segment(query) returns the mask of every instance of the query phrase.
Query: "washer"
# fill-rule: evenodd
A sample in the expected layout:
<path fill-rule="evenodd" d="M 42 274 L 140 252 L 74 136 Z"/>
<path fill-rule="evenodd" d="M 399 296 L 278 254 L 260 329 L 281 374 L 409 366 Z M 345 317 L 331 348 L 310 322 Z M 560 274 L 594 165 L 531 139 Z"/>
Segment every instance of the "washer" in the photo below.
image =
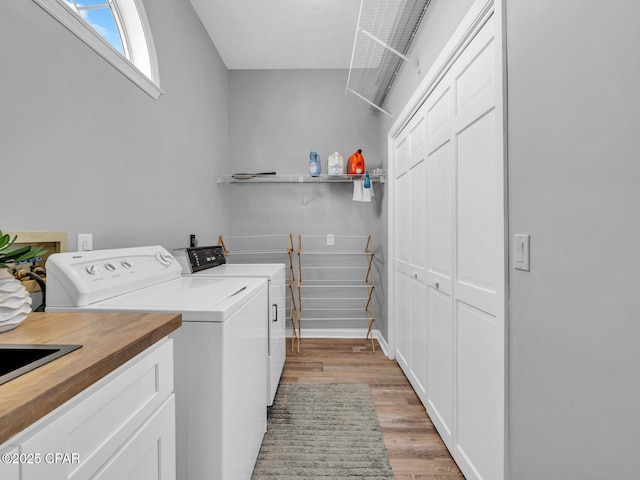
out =
<path fill-rule="evenodd" d="M 159 246 L 54 254 L 47 261 L 47 311 L 177 312 L 182 314 L 183 326 L 170 335 L 174 338 L 174 380 L 176 400 L 177 479 L 250 480 L 266 427 L 266 404 L 264 393 L 267 388 L 267 313 L 264 306 L 268 300 L 267 280 L 263 279 L 239 278 L 183 277 L 180 265 L 168 251 Z"/>
<path fill-rule="evenodd" d="M 268 292 L 269 298 L 265 308 L 268 312 L 268 322 L 267 369 L 268 373 L 267 386 L 267 405 L 272 406 L 283 370 L 286 357 L 286 332 L 285 263 L 269 264 L 227 264 L 222 246 L 204 246 L 176 249 L 172 252 L 182 268 L 183 275 L 187 276 L 231 278 L 266 278 L 269 287 Z"/>

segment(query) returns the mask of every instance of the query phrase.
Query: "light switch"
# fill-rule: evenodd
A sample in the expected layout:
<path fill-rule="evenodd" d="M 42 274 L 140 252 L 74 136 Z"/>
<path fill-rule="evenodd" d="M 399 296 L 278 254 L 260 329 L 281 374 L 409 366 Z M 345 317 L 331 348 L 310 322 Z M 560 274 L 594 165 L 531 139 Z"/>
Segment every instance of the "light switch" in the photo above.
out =
<path fill-rule="evenodd" d="M 530 271 L 530 234 L 514 234 L 514 245 L 513 256 L 514 268 L 518 270 Z"/>

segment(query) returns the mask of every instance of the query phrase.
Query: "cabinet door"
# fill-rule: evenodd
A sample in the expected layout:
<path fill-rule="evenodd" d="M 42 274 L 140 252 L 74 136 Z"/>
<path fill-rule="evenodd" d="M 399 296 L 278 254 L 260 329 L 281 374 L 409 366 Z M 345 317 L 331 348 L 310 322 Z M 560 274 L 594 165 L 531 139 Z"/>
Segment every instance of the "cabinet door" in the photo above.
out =
<path fill-rule="evenodd" d="M 13 462 L 14 459 L 19 461 L 19 456 L 20 450 L 18 446 L 10 445 L 0 449 L 0 454 L 2 459 L 0 462 L 0 479 L 5 480 L 20 480 L 20 466 L 18 462 Z"/>
<path fill-rule="evenodd" d="M 150 480 L 175 480 L 176 476 L 175 451 L 175 395 L 172 394 L 166 401 L 132 436 L 127 442 L 92 479 L 98 480 L 121 479 Z"/>

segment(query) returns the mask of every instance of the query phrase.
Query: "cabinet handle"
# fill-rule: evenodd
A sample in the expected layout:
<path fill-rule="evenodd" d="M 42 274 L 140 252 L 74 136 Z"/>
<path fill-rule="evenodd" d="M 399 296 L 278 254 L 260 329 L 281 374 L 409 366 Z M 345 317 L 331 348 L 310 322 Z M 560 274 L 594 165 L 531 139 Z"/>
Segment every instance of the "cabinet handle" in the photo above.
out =
<path fill-rule="evenodd" d="M 277 304 L 272 304 L 272 309 L 274 314 L 273 315 L 273 322 L 277 322 L 278 320 L 278 313 Z"/>
<path fill-rule="evenodd" d="M 439 290 L 439 286 L 440 286 L 438 281 L 434 281 L 435 288 Z"/>

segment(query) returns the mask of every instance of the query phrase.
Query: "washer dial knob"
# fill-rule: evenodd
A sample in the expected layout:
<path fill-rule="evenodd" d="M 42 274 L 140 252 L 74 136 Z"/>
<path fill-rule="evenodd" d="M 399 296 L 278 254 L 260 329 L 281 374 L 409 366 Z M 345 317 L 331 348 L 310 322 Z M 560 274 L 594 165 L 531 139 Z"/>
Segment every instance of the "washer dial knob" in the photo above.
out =
<path fill-rule="evenodd" d="M 91 275 L 97 275 L 99 274 L 99 270 L 97 266 L 98 265 L 93 264 L 86 267 L 86 271 Z"/>
<path fill-rule="evenodd" d="M 158 253 L 157 258 L 160 263 L 164 265 L 171 265 L 172 263 L 173 258 L 169 253 L 165 252 L 162 252 Z"/>

